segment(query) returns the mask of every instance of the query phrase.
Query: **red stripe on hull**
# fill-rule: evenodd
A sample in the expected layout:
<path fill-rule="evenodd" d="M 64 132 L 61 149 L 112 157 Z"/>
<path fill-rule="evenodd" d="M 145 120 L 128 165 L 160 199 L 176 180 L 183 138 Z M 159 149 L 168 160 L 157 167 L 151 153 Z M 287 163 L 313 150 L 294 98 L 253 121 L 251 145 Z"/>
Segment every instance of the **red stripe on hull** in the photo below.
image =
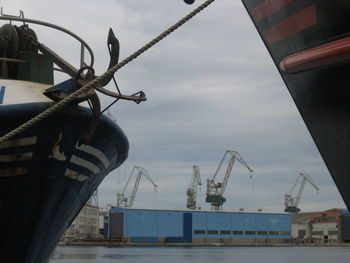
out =
<path fill-rule="evenodd" d="M 323 67 L 335 65 L 342 63 L 349 62 L 350 60 L 350 37 L 348 37 L 343 39 L 334 41 L 315 48 L 296 53 L 285 58 L 280 62 L 280 69 L 285 72 L 290 73 L 296 73 L 307 70 Z"/>
<path fill-rule="evenodd" d="M 272 44 L 284 39 L 290 36 L 300 32 L 312 26 L 317 24 L 317 20 L 315 4 L 297 13 L 288 18 L 279 24 L 268 29 L 263 32 L 264 38 L 268 44 Z"/>
<path fill-rule="evenodd" d="M 253 17 L 255 18 L 256 22 L 258 22 L 268 17 L 282 8 L 294 0 L 264 0 L 264 1 L 255 7 L 252 11 Z"/>

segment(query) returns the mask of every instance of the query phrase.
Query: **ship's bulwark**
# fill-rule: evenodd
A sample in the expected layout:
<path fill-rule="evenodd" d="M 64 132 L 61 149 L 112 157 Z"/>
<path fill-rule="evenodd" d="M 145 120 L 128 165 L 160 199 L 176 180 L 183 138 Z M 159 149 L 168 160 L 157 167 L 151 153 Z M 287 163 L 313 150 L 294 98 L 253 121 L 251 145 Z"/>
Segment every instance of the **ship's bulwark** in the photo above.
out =
<path fill-rule="evenodd" d="M 120 166 L 127 157 L 129 147 L 127 138 L 121 129 L 114 123 L 102 116 L 90 141 L 81 142 L 80 138 L 86 135 L 91 124 L 92 116 L 90 110 L 78 107 L 59 112 L 22 133 L 17 137 L 0 144 L 0 235 L 8 239 L 0 238 L 0 245 L 1 250 L 0 262 L 25 263 L 47 263 L 60 237 L 106 175 L 112 170 Z M 1 106 L 0 117 L 1 121 L 0 134 L 4 134 L 48 107 L 50 103 L 34 103 L 21 105 Z"/>
<path fill-rule="evenodd" d="M 242 0 L 274 61 L 310 133 L 348 208 L 350 208 L 350 163 L 349 159 L 350 153 L 350 90 L 348 86 L 348 77 L 350 70 L 350 64 L 345 64 L 324 68 L 320 68 L 294 74 L 284 73 L 279 67 L 281 60 L 289 55 L 346 37 L 350 32 L 350 0 L 326 0 L 322 1 L 312 0 L 308 1 L 300 0 Z"/>

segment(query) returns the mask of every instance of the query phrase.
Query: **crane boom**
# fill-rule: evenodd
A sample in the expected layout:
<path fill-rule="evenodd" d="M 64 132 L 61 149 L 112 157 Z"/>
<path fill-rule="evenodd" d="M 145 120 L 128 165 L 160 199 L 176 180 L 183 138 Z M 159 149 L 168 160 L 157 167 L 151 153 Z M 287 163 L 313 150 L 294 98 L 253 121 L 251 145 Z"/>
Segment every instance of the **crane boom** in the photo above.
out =
<path fill-rule="evenodd" d="M 221 210 L 223 203 L 227 200 L 223 196 L 224 192 L 225 192 L 228 181 L 231 174 L 232 170 L 235 160 L 237 160 L 245 167 L 250 171 L 248 172 L 253 172 L 253 171 L 244 160 L 238 152 L 230 150 L 227 150 L 224 155 L 219 164 L 219 165 L 214 174 L 211 178 L 207 179 L 207 193 L 206 202 L 211 203 L 212 209 L 217 210 Z M 224 162 L 227 158 L 228 155 L 230 158 L 224 177 L 222 182 L 215 183 L 215 180 Z"/>
<path fill-rule="evenodd" d="M 300 211 L 298 207 L 301 197 L 305 187 L 306 182 L 308 182 L 318 191 L 320 190 L 319 189 L 314 182 L 309 174 L 303 173 L 299 173 L 299 175 L 292 188 L 285 195 L 285 210 L 283 211 L 287 212 L 296 213 Z M 301 181 L 297 195 L 293 198 L 292 193 L 300 180 L 302 180 Z"/>
<path fill-rule="evenodd" d="M 139 172 L 136 178 L 132 192 L 129 199 L 128 207 L 132 207 L 132 206 L 134 202 L 137 191 L 141 178 L 141 172 Z"/>
<path fill-rule="evenodd" d="M 202 185 L 200 175 L 200 170 L 198 166 L 194 164 L 193 169 L 193 173 L 192 177 L 191 182 L 186 192 L 187 196 L 187 208 L 192 209 L 196 209 L 197 193 L 197 188 Z"/>
<path fill-rule="evenodd" d="M 130 175 L 121 193 L 117 193 L 117 207 L 132 207 L 135 199 L 138 188 L 141 178 L 142 175 L 148 179 L 153 185 L 154 187 L 155 192 L 157 187 L 157 186 L 148 173 L 145 168 L 137 166 L 134 166 Z M 125 192 L 131 180 L 131 179 L 135 173 L 136 170 L 137 174 L 133 188 L 129 198 L 125 197 Z"/>

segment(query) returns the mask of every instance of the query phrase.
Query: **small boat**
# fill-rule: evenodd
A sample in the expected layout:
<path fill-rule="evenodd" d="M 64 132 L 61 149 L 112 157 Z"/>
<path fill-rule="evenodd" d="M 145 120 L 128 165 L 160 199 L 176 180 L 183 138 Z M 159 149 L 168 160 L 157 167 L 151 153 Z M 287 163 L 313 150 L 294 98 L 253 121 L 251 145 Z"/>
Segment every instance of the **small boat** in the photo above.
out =
<path fill-rule="evenodd" d="M 349 160 L 350 152 L 350 91 L 347 77 L 350 70 L 350 26 L 349 19 L 350 1 L 346 0 L 305 1 L 301 0 L 242 0 L 251 18 L 274 61 L 323 159 L 333 179 L 348 208 L 350 209 L 350 164 Z"/>
<path fill-rule="evenodd" d="M 44 118 L 19 131 L 16 135 L 0 143 L 0 261 L 18 263 L 43 263 L 48 262 L 51 254 L 64 232 L 107 174 L 118 167 L 127 159 L 129 146 L 127 137 L 118 125 L 102 112 L 96 89 L 117 99 L 133 100 L 138 103 L 146 99 L 143 92 L 128 96 L 110 91 L 104 88 L 112 76 L 76 97 L 63 107 L 51 112 Z M 63 101 L 92 80 L 96 79 L 93 68 L 94 56 L 89 46 L 80 38 L 69 30 L 41 21 L 24 18 L 22 12 L 20 16 L 1 15 L 0 20 L 8 20 L 0 29 L 0 136 L 4 136 L 40 114 L 50 111 L 53 105 Z M 75 39 L 81 47 L 80 65 L 76 68 L 40 41 L 36 34 L 31 28 L 32 23 L 67 34 Z M 111 29 L 107 38 L 111 56 L 109 67 L 117 64 L 119 56 L 119 43 Z M 54 84 L 54 70 L 58 70 L 69 75 L 67 79 L 58 84 Z M 84 55 L 86 51 L 91 59 L 87 63 Z M 18 21 L 19 25 L 15 25 L 14 21 Z"/>

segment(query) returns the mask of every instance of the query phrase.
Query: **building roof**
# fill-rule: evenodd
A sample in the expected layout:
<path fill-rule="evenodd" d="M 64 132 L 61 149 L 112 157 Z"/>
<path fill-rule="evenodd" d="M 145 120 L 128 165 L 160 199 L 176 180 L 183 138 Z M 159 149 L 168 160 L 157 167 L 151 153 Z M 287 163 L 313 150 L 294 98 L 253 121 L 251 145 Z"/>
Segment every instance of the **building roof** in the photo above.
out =
<path fill-rule="evenodd" d="M 288 215 L 288 213 L 270 213 L 272 212 L 266 213 L 262 211 L 261 212 L 253 211 L 239 211 L 217 210 L 203 210 L 183 209 L 173 209 L 153 208 L 120 208 L 114 207 L 110 209 L 115 211 L 122 210 L 140 210 L 159 211 L 170 211 L 189 212 L 195 212 L 222 213 L 237 213 L 256 214 L 272 214 L 276 215 L 277 214 L 281 214 Z"/>

